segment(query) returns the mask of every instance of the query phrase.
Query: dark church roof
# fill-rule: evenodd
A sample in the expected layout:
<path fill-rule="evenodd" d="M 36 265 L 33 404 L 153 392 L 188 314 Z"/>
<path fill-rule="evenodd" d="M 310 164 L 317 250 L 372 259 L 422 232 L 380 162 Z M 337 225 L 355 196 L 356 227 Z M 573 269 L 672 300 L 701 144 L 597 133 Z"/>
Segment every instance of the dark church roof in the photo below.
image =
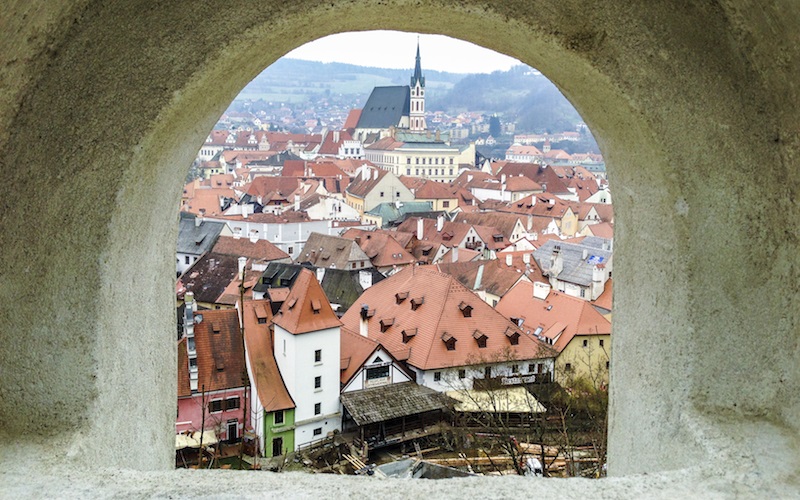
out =
<path fill-rule="evenodd" d="M 410 114 L 410 91 L 408 86 L 392 86 L 390 87 L 375 87 L 363 109 L 358 123 L 357 128 L 368 129 L 387 129 L 393 126 L 398 126 L 402 117 Z"/>

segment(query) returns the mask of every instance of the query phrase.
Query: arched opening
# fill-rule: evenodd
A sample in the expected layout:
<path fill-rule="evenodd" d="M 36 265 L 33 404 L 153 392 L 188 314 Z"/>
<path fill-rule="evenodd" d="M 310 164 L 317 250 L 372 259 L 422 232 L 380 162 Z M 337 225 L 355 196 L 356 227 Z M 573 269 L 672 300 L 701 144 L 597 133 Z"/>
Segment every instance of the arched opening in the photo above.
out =
<path fill-rule="evenodd" d="M 243 270 L 247 276 L 244 297 L 245 304 L 262 293 L 250 289 L 252 282 L 264 273 L 267 283 L 274 282 L 275 273 L 283 273 L 286 260 L 316 266 L 317 275 L 324 286 L 331 281 L 332 272 L 324 273 L 332 261 L 339 261 L 335 247 L 326 246 L 326 251 L 334 254 L 332 260 L 320 260 L 323 251 L 306 253 L 306 261 L 302 260 L 304 241 L 286 241 L 278 228 L 281 222 L 270 214 L 279 214 L 287 220 L 287 229 L 295 226 L 312 227 L 316 242 L 332 242 L 328 237 L 343 236 L 348 239 L 345 227 L 324 227 L 324 221 L 334 219 L 330 212 L 317 210 L 314 204 L 323 198 L 351 203 L 343 182 L 357 182 L 361 177 L 345 154 L 333 145 L 358 134 L 357 130 L 367 124 L 369 128 L 379 128 L 379 132 L 369 131 L 370 138 L 358 147 L 366 147 L 368 160 L 361 159 L 373 168 L 388 170 L 391 178 L 411 188 L 414 182 L 429 179 L 424 171 L 412 171 L 412 155 L 419 159 L 418 152 L 408 153 L 396 148 L 377 158 L 375 150 L 385 135 L 407 142 L 411 148 L 427 147 L 433 158 L 435 180 L 459 187 L 460 194 L 475 197 L 474 202 L 454 200 L 448 208 L 468 210 L 478 208 L 479 212 L 467 221 L 455 216 L 456 211 L 442 209 L 438 202 L 430 208 L 438 213 L 451 212 L 455 222 L 467 222 L 487 229 L 501 218 L 514 220 L 520 227 L 525 226 L 515 237 L 510 234 L 498 238 L 496 233 L 506 231 L 493 226 L 491 243 L 481 240 L 488 250 L 475 263 L 473 270 L 488 263 L 491 267 L 482 273 L 484 285 L 476 293 L 485 294 L 489 283 L 497 283 L 498 278 L 492 275 L 502 272 L 507 278 L 510 274 L 526 283 L 535 279 L 540 285 L 549 287 L 551 282 L 542 273 L 540 252 L 534 255 L 532 250 L 541 230 L 543 243 L 546 230 L 553 237 L 566 239 L 563 252 L 577 253 L 594 247 L 575 247 L 587 233 L 578 231 L 587 228 L 594 221 L 584 221 L 583 209 L 593 209 L 589 196 L 598 189 L 599 181 L 586 168 L 592 168 L 584 155 L 592 145 L 580 118 L 550 82 L 534 69 L 495 53 L 483 54 L 484 49 L 443 37 L 391 32 L 360 32 L 326 37 L 300 48 L 310 61 L 337 58 L 337 62 L 355 66 L 332 66 L 293 58 L 296 51 L 289 54 L 264 71 L 245 87 L 214 126 L 199 153 L 191 175 L 197 177 L 184 188 L 181 203 L 181 225 L 178 256 L 178 302 L 182 301 L 185 293 L 193 292 L 193 303 L 202 310 L 238 307 L 239 295 L 223 290 L 228 281 L 222 281 L 216 272 L 213 278 L 205 275 L 213 265 L 239 283 L 240 273 L 233 278 L 236 267 L 233 259 L 244 255 L 248 257 Z M 526 374 L 525 381 L 536 379 L 539 383 L 514 388 L 531 391 L 532 397 L 547 397 L 550 401 L 567 400 L 553 397 L 552 392 L 557 387 L 579 386 L 590 389 L 597 404 L 583 405 L 589 415 L 586 421 L 593 422 L 589 431 L 578 429 L 577 421 L 566 408 L 549 407 L 551 414 L 562 410 L 567 416 L 564 429 L 545 424 L 545 418 L 534 421 L 524 417 L 517 421 L 522 427 L 509 428 L 506 422 L 499 422 L 487 415 L 482 425 L 495 425 L 503 437 L 487 439 L 486 444 L 472 443 L 462 450 L 470 455 L 487 444 L 492 447 L 505 445 L 511 438 L 528 443 L 534 434 L 539 434 L 543 444 L 561 449 L 561 459 L 571 453 L 570 446 L 590 445 L 600 463 L 590 463 L 591 457 L 586 457 L 579 473 L 596 477 L 604 469 L 605 431 L 609 352 L 598 339 L 606 338 L 606 346 L 610 349 L 610 322 L 594 310 L 592 301 L 598 299 L 605 286 L 610 291 L 609 272 L 597 270 L 597 283 L 577 284 L 572 282 L 552 281 L 552 291 L 538 297 L 531 296 L 529 286 L 523 285 L 513 295 L 529 301 L 506 308 L 505 304 L 515 300 L 500 301 L 505 292 L 497 292 L 497 300 L 479 298 L 496 307 L 501 316 L 514 316 L 516 325 L 522 329 L 524 346 L 528 342 L 539 343 L 545 349 L 546 334 L 551 336 L 549 345 L 553 345 L 554 332 L 549 329 L 561 320 L 570 324 L 566 337 L 572 335 L 574 326 L 579 336 L 568 350 L 562 353 L 567 343 L 562 340 L 557 345 L 559 352 L 554 368 L 549 360 L 521 361 L 504 366 L 497 358 L 495 373 L 481 376 L 499 383 L 502 376 Z M 226 429 L 222 424 L 225 419 L 243 420 L 242 407 L 238 406 L 229 411 L 218 406 L 212 415 L 201 412 L 200 407 L 209 407 L 202 402 L 201 386 L 196 382 L 190 394 L 188 386 L 180 387 L 180 380 L 187 384 L 186 371 L 192 377 L 206 378 L 210 353 L 217 355 L 209 344 L 204 344 L 202 353 L 186 347 L 186 342 L 178 342 L 179 359 L 189 357 L 178 362 L 179 388 L 177 431 L 183 433 L 207 429 L 212 437 L 226 437 Z M 272 422 L 272 416 L 257 411 L 248 413 L 247 429 L 252 429 L 253 441 L 260 444 L 258 455 L 252 459 L 266 465 L 277 463 L 268 442 L 270 432 L 264 430 L 266 422 Z M 428 88 L 429 110 L 437 117 L 425 132 L 425 125 L 420 122 L 420 131 L 414 136 L 414 99 L 417 68 L 421 79 L 420 86 Z M 375 230 L 382 229 L 352 209 L 346 218 L 351 231 Z M 216 390 L 215 397 L 222 397 L 221 390 L 238 396 L 242 382 L 237 378 L 220 378 L 218 382 L 230 385 L 205 386 L 205 390 Z M 286 388 L 292 397 L 297 412 L 317 396 L 296 385 Z M 411 103 L 411 123 L 406 125 L 394 115 L 387 117 L 379 114 L 387 105 L 393 109 L 402 109 L 404 99 Z M 384 93 L 390 91 L 407 91 L 411 95 L 393 100 L 384 97 L 377 113 L 373 113 L 375 92 Z M 603 257 L 591 256 L 592 260 L 605 259 L 604 269 L 610 270 L 610 236 L 606 241 L 593 240 L 593 245 L 603 244 Z M 439 260 L 423 261 L 434 265 L 441 272 L 459 277 L 459 271 Z M 300 439 L 300 431 L 294 430 L 299 439 L 287 435 L 285 441 L 307 451 L 310 441 Z M 186 466 L 196 460 L 194 451 L 179 452 L 178 466 Z M 462 383 L 442 386 L 437 389 L 461 391 L 466 387 L 473 387 L 472 369 L 466 386 Z M 469 179 L 480 175 L 480 179 L 492 178 L 496 190 L 486 189 L 484 184 L 471 184 Z M 297 358 L 296 370 L 315 369 L 309 362 L 311 355 Z M 547 469 L 548 475 L 577 474 L 577 467 L 567 468 Z M 504 393 L 505 388 L 489 386 L 484 389 L 492 400 Z M 401 234 L 412 237 L 408 229 L 395 228 L 379 234 L 384 237 Z M 367 47 L 383 47 L 374 63 L 365 52 Z M 271 272 L 260 259 L 267 256 L 266 246 L 276 253 L 268 257 L 279 262 L 270 263 Z M 448 178 L 444 168 L 446 158 L 438 156 L 451 155 L 449 165 L 457 164 L 459 171 L 451 167 Z M 349 302 L 335 305 L 341 315 L 350 307 L 359 307 Z M 409 426 L 395 432 L 395 439 L 405 441 Z M 545 313 L 545 299 L 559 304 L 554 311 Z M 226 369 L 237 365 L 238 355 L 225 361 Z M 387 276 L 400 270 L 396 267 L 377 270 Z M 189 331 L 181 328 L 185 316 L 181 306 L 179 310 L 179 331 Z M 484 201 L 509 203 L 495 210 L 496 205 L 483 206 Z M 415 381 L 425 387 L 426 380 L 422 369 Z M 344 352 L 348 346 L 342 334 L 342 359 L 351 359 Z M 576 307 L 587 313 L 579 326 L 580 315 L 572 310 Z M 287 432 L 283 418 L 276 428 L 282 433 Z M 335 182 L 329 178 L 335 170 L 343 181 Z M 355 441 L 359 438 L 347 433 L 340 440 Z M 369 199 L 371 209 L 384 198 L 381 191 L 381 199 Z M 581 339 L 591 338 L 591 348 L 584 339 L 582 349 L 576 349 Z M 539 339 L 534 331 L 541 320 L 540 332 L 546 331 Z M 223 456 L 234 451 L 229 445 L 223 445 Z M 365 245 L 370 236 L 361 236 L 355 241 Z M 558 208 L 554 211 L 547 200 L 558 201 Z M 268 400 L 260 399 L 267 407 L 276 398 L 269 396 Z M 537 210 L 528 212 L 532 204 L 541 200 Z M 503 158 L 512 162 L 507 172 L 504 168 Z M 511 181 L 527 181 L 527 186 L 514 185 Z M 488 347 L 485 336 L 478 344 L 482 348 Z M 539 403 L 528 406 L 531 411 L 539 411 Z M 426 438 L 436 440 L 440 434 L 425 434 Z M 534 115 L 523 103 L 540 110 Z M 260 354 L 273 362 L 271 351 Z M 544 147 L 542 143 L 550 144 L 552 137 L 554 151 Z M 561 213 L 565 206 L 571 206 L 571 214 Z M 484 350 L 480 355 L 500 357 L 499 353 L 489 354 Z M 522 379 L 514 383 L 511 377 L 505 384 L 523 384 Z M 499 116 L 509 127 L 501 130 Z M 205 355 L 206 361 L 200 363 L 198 376 L 198 358 Z M 386 332 L 390 326 L 381 324 L 381 333 Z M 480 100 L 484 94 L 492 95 L 493 99 Z M 448 350 L 458 351 L 453 340 Z M 416 70 L 413 57 L 415 46 L 417 50 Z M 198 237 L 203 237 L 202 247 L 197 246 Z M 448 63 L 455 71 L 445 73 Z M 587 225 L 579 228 L 576 218 Z M 466 132 L 464 136 L 455 136 L 456 131 Z M 377 443 L 378 451 L 388 445 Z M 562 439 L 567 430 L 572 438 Z M 505 65 L 502 70 L 492 71 L 501 64 Z M 382 437 L 373 434 L 373 439 L 383 441 Z M 194 346 L 194 338 L 189 338 L 189 346 Z M 309 51 L 310 46 L 318 47 L 316 52 Z M 464 100 L 463 93 L 468 93 L 471 97 Z M 280 306 L 279 300 L 273 306 L 273 310 Z M 366 263 L 372 268 L 375 259 Z M 242 226 L 259 229 L 242 230 Z M 391 47 L 397 54 L 387 53 Z M 495 253 L 500 250 L 509 252 L 505 254 Z M 271 286 L 286 287 L 286 283 Z M 423 348 L 418 342 L 414 349 Z M 335 292 L 342 295 L 338 285 Z M 534 308 L 543 312 L 533 314 Z M 546 97 L 533 98 L 541 93 Z M 412 74 L 412 85 L 407 84 Z M 329 296 L 333 303 L 337 297 Z M 577 153 L 573 159 L 569 153 Z M 288 195 L 294 189 L 296 194 Z M 415 324 L 408 327 L 424 326 Z"/>
<path fill-rule="evenodd" d="M 774 222 L 798 213 L 790 197 L 794 184 L 791 155 L 779 130 L 796 130 L 792 109 L 774 96 L 794 96 L 788 84 L 797 49 L 784 46 L 797 28 L 779 9 L 747 10 L 749 23 L 730 5 L 681 7 L 611 3 L 598 10 L 565 2 L 545 10 L 536 5 L 463 3 L 457 6 L 436 3 L 379 5 L 363 2 L 337 6 L 310 2 L 276 5 L 257 13 L 248 5 L 186 9 L 177 5 L 146 6 L 133 3 L 63 7 L 17 22 L 21 33 L 34 33 L 37 21 L 52 38 L 31 36 L 12 52 L 19 57 L 3 109 L 3 171 L 16 189 L 7 194 L 0 226 L 4 239 L 2 296 L 17 306 L 1 312 L 8 326 L 2 334 L 4 448 L 35 443 L 85 464 L 97 462 L 138 469 L 160 469 L 169 465 L 173 391 L 172 312 L 169 301 L 177 197 L 186 166 L 224 106 L 256 72 L 306 40 L 338 31 L 380 28 L 436 32 L 460 37 L 515 57 L 540 69 L 561 87 L 596 133 L 618 191 L 616 337 L 612 377 L 632 376 L 629 383 L 612 385 L 611 473 L 669 470 L 713 456 L 721 446 L 752 457 L 751 447 L 732 444 L 736 437 L 751 436 L 763 450 L 770 444 L 792 447 L 797 436 L 777 437 L 795 429 L 798 414 L 795 323 L 796 289 L 795 233 Z M 35 233 L 22 234 L 16 214 L 27 214 Z M 773 62 L 760 51 L 786 53 L 784 62 Z M 730 423 L 731 441 L 723 435 L 720 414 Z M 731 332 L 744 332 L 733 342 L 719 342 Z M 64 159 L 64 168 L 53 168 L 53 158 Z M 719 169 L 732 158 L 738 168 Z M 715 57 L 706 58 L 702 49 L 711 47 Z M 54 137 L 49 149 L 35 146 Z M 36 300 L 43 289 L 49 300 Z"/>

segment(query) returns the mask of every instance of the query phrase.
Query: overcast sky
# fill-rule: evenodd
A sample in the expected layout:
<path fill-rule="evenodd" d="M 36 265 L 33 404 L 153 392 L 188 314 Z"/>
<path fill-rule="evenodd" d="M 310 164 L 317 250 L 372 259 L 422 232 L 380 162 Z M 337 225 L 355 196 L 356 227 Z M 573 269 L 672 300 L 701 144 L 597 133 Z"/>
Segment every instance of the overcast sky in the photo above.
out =
<path fill-rule="evenodd" d="M 498 70 L 506 70 L 521 63 L 517 60 L 471 43 L 440 35 L 432 35 L 390 31 L 367 31 L 342 33 L 322 38 L 306 44 L 288 53 L 285 57 L 324 62 L 338 62 L 375 67 L 399 69 L 414 68 L 417 40 L 419 36 L 420 49 L 423 72 L 427 69 L 458 73 L 488 73 Z"/>

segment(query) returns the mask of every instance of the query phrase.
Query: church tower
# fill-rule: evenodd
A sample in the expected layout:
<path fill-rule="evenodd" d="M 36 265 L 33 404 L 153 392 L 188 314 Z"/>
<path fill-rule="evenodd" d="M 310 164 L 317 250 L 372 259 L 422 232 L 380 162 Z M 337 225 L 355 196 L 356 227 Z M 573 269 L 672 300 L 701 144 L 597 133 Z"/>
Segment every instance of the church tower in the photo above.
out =
<path fill-rule="evenodd" d="M 410 131 L 415 132 L 425 131 L 427 128 L 425 118 L 425 79 L 422 75 L 419 42 L 418 40 L 415 69 L 413 76 L 411 77 L 410 90 L 410 100 L 409 127 Z"/>

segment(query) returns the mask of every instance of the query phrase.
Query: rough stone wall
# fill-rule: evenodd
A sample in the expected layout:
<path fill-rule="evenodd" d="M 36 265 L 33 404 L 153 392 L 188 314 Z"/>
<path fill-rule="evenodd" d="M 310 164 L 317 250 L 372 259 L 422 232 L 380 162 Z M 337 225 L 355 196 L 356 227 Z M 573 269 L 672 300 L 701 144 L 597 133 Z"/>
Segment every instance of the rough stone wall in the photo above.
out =
<path fill-rule="evenodd" d="M 764 2 L 734 0 L 690 5 L 631 0 L 596 2 L 394 0 L 218 2 L 74 1 L 16 2 L 7 2 L 0 24 L 0 172 L 5 182 L 0 200 L 0 429 L 0 460 L 15 446 L 19 461 L 98 463 L 133 469 L 170 468 L 175 398 L 172 268 L 180 187 L 189 163 L 219 114 L 250 79 L 281 55 L 309 40 L 335 32 L 378 28 L 441 33 L 468 40 L 521 59 L 543 71 L 570 98 L 597 136 L 607 158 L 617 212 L 615 312 L 609 466 L 614 474 L 661 471 L 704 462 L 747 461 L 780 475 L 795 466 L 800 402 L 797 224 L 800 39 L 800 5 L 791 0 Z M 769 459 L 758 453 L 773 448 Z"/>

